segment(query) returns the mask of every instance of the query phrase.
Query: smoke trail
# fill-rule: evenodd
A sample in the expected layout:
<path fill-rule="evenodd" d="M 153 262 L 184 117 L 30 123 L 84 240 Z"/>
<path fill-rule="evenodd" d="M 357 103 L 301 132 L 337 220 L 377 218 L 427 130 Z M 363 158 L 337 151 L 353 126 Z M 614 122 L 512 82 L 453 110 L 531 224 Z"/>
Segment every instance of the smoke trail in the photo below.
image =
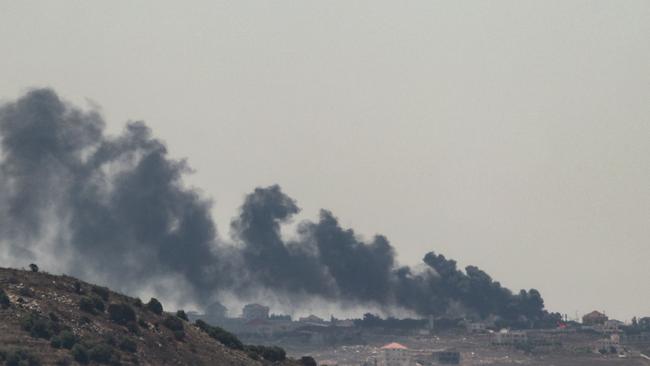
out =
<path fill-rule="evenodd" d="M 190 296 L 204 303 L 223 290 L 241 294 L 262 288 L 298 302 L 308 296 L 340 303 L 364 304 L 382 308 L 400 307 L 422 314 L 443 314 L 453 308 L 484 317 L 493 314 L 509 319 L 544 317 L 543 301 L 537 290 L 523 291 L 515 295 L 478 268 L 470 266 L 463 271 L 456 268 L 456 262 L 431 252 L 423 258 L 427 270 L 419 271 L 397 265 L 393 248 L 385 237 L 378 235 L 368 242 L 362 240 L 350 229 L 342 228 L 331 212 L 322 210 L 318 222 L 305 221 L 298 226 L 297 239 L 285 242 L 280 234 L 281 226 L 300 210 L 297 204 L 277 186 L 258 188 L 247 196 L 231 227 L 233 243 L 225 243 L 219 239 L 210 212 L 211 202 L 182 184 L 182 178 L 189 170 L 186 162 L 169 158 L 165 144 L 151 136 L 151 132 L 143 122 L 128 123 L 123 133 L 115 138 L 104 134 L 105 124 L 99 113 L 82 111 L 61 100 L 51 89 L 32 90 L 17 101 L 0 106 L 0 133 L 2 148 L 0 168 L 0 256 L 8 265 L 33 260 L 50 263 L 52 268 L 86 278 L 97 278 L 117 289 L 134 292 L 153 284 L 158 292 L 165 292 L 165 284 L 174 283 L 173 288 L 167 288 L 167 295 Z"/>

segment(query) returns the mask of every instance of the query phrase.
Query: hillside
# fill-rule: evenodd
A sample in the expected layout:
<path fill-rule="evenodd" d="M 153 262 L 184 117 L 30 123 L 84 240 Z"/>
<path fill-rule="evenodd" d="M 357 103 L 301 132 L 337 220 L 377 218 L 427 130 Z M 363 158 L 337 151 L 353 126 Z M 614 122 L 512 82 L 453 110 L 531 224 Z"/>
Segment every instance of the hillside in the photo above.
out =
<path fill-rule="evenodd" d="M 271 348 L 243 346 L 237 338 L 219 328 L 211 327 L 205 323 L 191 324 L 180 314 L 163 312 L 159 302 L 153 300 L 143 304 L 140 300 L 113 292 L 105 288 L 92 285 L 68 276 L 58 276 L 30 271 L 0 268 L 0 364 L 13 365 L 66 365 L 89 364 L 132 365 L 231 365 L 248 366 L 268 364 L 299 365 L 296 361 L 285 359 L 283 350 Z"/>

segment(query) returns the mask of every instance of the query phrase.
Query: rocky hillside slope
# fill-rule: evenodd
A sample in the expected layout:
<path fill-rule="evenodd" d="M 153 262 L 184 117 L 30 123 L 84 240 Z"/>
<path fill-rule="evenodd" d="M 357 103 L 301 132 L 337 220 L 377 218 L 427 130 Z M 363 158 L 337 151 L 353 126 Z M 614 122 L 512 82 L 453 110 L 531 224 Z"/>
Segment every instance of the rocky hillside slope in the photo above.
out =
<path fill-rule="evenodd" d="M 301 362 L 285 359 L 283 349 L 271 347 L 255 347 L 242 345 L 237 338 L 222 329 L 199 322 L 192 324 L 186 320 L 183 312 L 175 313 L 164 312 L 161 304 L 155 299 L 146 302 L 113 292 L 105 288 L 92 285 L 68 276 L 58 276 L 30 271 L 0 268 L 0 365 L 72 365 L 83 364 L 134 365 L 261 365 L 265 364 L 300 365 Z"/>

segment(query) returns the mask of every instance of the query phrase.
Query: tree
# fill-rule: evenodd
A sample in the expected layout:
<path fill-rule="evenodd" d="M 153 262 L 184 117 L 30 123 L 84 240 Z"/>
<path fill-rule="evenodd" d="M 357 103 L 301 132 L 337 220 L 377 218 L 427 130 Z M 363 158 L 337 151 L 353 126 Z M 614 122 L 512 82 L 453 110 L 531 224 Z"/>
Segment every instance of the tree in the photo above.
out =
<path fill-rule="evenodd" d="M 91 290 L 92 292 L 96 294 L 104 301 L 108 301 L 110 292 L 109 292 L 108 288 L 104 287 L 97 286 L 93 286 Z"/>
<path fill-rule="evenodd" d="M 176 316 L 181 319 L 186 321 L 190 321 L 189 320 L 187 316 L 187 315 L 184 310 L 179 310 L 176 312 Z"/>
<path fill-rule="evenodd" d="M 9 307 L 11 303 L 10 299 L 3 289 L 0 288 L 0 308 L 5 309 Z"/>
<path fill-rule="evenodd" d="M 200 329 L 206 333 L 212 338 L 218 341 L 227 347 L 232 349 L 243 350 L 244 346 L 242 342 L 233 334 L 219 327 L 212 326 L 203 321 L 199 319 L 200 320 L 196 320 L 195 325 Z"/>
<path fill-rule="evenodd" d="M 89 359 L 98 363 L 109 363 L 114 357 L 114 353 L 113 348 L 109 345 L 105 343 L 98 343 L 90 348 L 88 352 Z"/>
<path fill-rule="evenodd" d="M 183 323 L 182 320 L 177 317 L 169 315 L 163 320 L 162 324 L 169 329 L 173 331 L 183 331 L 184 329 Z"/>
<path fill-rule="evenodd" d="M 303 356 L 302 358 L 301 356 L 300 362 L 302 365 L 303 366 L 317 366 L 317 364 L 313 357 L 309 356 Z"/>
<path fill-rule="evenodd" d="M 156 314 L 161 315 L 163 311 L 163 307 L 161 303 L 155 298 L 151 298 L 149 302 L 146 304 L 146 308 Z"/>
<path fill-rule="evenodd" d="M 108 311 L 110 320 L 116 323 L 123 325 L 136 321 L 136 315 L 133 309 L 127 304 L 109 304 Z"/>
<path fill-rule="evenodd" d="M 82 364 L 86 364 L 89 362 L 89 358 L 88 351 L 86 347 L 79 343 L 75 344 L 71 351 L 74 358 L 78 363 Z"/>

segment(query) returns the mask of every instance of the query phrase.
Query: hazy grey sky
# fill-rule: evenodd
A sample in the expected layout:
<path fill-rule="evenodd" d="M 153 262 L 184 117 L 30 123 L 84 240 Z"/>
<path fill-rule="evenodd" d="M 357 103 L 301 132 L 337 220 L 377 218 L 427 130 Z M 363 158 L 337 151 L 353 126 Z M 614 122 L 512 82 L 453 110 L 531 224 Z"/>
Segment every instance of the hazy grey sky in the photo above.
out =
<path fill-rule="evenodd" d="M 228 236 L 228 224 L 245 195 L 258 185 L 278 184 L 303 207 L 302 218 L 315 218 L 320 207 L 331 209 L 343 223 L 367 237 L 379 232 L 389 236 L 403 263 L 416 264 L 425 252 L 435 250 L 458 260 L 461 265 L 476 264 L 512 289 L 538 287 L 551 310 L 570 313 L 599 309 L 621 318 L 650 314 L 650 1 L 256 1 L 0 1 L 0 99 L 13 99 L 30 87 L 51 86 L 69 100 L 87 106 L 100 105 L 112 131 L 117 133 L 128 119 L 145 120 L 168 145 L 173 156 L 186 157 L 197 171 L 188 181 L 215 199 L 214 214 L 222 236 Z"/>

